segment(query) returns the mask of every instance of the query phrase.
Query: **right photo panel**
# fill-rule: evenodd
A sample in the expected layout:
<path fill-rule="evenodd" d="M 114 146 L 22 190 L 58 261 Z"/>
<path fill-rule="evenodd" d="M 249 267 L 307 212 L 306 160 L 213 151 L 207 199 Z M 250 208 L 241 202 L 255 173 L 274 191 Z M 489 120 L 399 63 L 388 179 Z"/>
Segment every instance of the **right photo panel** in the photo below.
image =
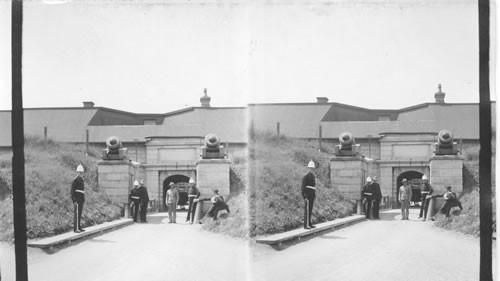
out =
<path fill-rule="evenodd" d="M 254 103 L 248 104 L 248 180 L 249 234 L 253 241 L 250 253 L 250 280 L 476 280 L 479 276 L 479 70 L 478 7 L 475 1 L 448 2 L 396 1 L 331 1 L 319 3 L 282 1 L 251 6 L 250 81 Z M 493 130 L 495 132 L 496 102 L 491 102 Z M 493 258 L 496 265 L 496 252 L 493 247 Z"/>

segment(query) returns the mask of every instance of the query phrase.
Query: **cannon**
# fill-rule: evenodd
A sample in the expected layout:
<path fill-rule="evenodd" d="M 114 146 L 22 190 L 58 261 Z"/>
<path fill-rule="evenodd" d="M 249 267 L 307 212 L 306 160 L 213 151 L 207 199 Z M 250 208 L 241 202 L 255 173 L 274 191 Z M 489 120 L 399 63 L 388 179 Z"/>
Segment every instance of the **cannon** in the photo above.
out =
<path fill-rule="evenodd" d="M 355 140 L 353 136 L 350 132 L 344 132 L 339 135 L 339 140 L 340 144 L 335 146 L 335 155 L 338 156 L 355 156 L 359 154 L 360 149 L 360 145 L 355 143 Z"/>
<path fill-rule="evenodd" d="M 226 155 L 224 147 L 220 145 L 220 141 L 218 137 L 214 134 L 207 134 L 204 140 L 204 144 L 201 149 L 201 158 L 204 159 L 224 159 Z"/>
<path fill-rule="evenodd" d="M 127 148 L 123 148 L 123 146 L 119 138 L 115 136 L 112 136 L 106 139 L 106 149 L 103 149 L 102 159 L 109 160 L 122 160 L 126 158 L 127 158 Z"/>
<path fill-rule="evenodd" d="M 448 130 L 441 130 L 438 134 L 438 139 L 437 143 L 434 144 L 434 151 L 435 155 L 456 155 L 458 154 L 457 143 L 453 141 L 453 134 Z"/>

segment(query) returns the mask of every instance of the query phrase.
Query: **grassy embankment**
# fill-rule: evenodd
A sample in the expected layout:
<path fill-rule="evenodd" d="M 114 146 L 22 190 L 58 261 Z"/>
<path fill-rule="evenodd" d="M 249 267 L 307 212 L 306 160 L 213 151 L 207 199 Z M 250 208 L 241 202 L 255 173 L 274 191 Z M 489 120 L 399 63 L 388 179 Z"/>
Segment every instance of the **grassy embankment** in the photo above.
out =
<path fill-rule="evenodd" d="M 354 211 L 354 205 L 350 202 L 345 200 L 330 187 L 329 172 L 329 158 L 332 153 L 317 152 L 317 142 L 313 142 L 273 136 L 266 134 L 258 134 L 250 143 L 248 159 L 237 160 L 238 165 L 233 165 L 231 169 L 236 172 L 231 174 L 231 196 L 228 202 L 231 212 L 228 216 L 214 222 L 208 219 L 203 227 L 208 230 L 227 234 L 237 237 L 248 237 L 281 232 L 293 229 L 301 226 L 303 222 L 303 202 L 300 189 L 302 178 L 307 172 L 306 164 L 312 159 L 317 163 L 317 198 L 313 213 L 313 219 L 315 223 L 322 222 L 349 215 Z M 245 185 L 245 166 L 249 169 L 249 190 Z"/>
<path fill-rule="evenodd" d="M 476 236 L 479 236 L 480 232 L 479 225 L 480 221 L 479 216 L 479 153 L 478 149 L 473 149 L 463 152 L 464 160 L 463 174 L 464 178 L 464 191 L 459 199 L 464 209 L 460 213 L 455 207 L 451 217 L 447 218 L 443 216 L 438 216 L 438 219 L 435 223 L 436 226 Z M 492 200 L 493 208 L 493 230 L 496 231 L 496 214 L 495 210 L 496 206 L 495 193 L 495 186 L 494 182 L 495 174 L 493 168 L 493 174 L 492 178 L 493 182 L 493 196 Z"/>
<path fill-rule="evenodd" d="M 62 144 L 51 141 L 46 142 L 42 139 L 35 137 L 27 137 L 25 141 L 25 170 L 27 229 L 27 234 L 30 239 L 50 236 L 73 230 L 73 206 L 70 196 L 71 183 L 76 175 L 75 170 L 80 162 L 85 168 L 86 172 L 84 176 L 86 187 L 84 210 L 82 216 L 82 223 L 84 227 L 112 220 L 120 217 L 121 208 L 112 203 L 104 193 L 97 191 L 97 163 L 99 151 L 91 150 L 89 156 L 85 156 L 85 146 Z M 10 197 L 0 201 L 0 241 L 13 241 L 13 203 Z M 0 179 L 1 189 L 12 191 L 12 175 L 11 170 L 12 154 L 0 154 Z"/>
<path fill-rule="evenodd" d="M 225 198 L 231 212 L 229 215 L 224 212 L 221 212 L 218 220 L 214 221 L 210 218 L 206 217 L 203 221 L 204 223 L 202 228 L 206 230 L 218 233 L 222 233 L 233 237 L 248 238 L 248 209 L 246 187 L 245 183 L 246 179 L 246 160 L 242 159 L 240 160 L 234 158 L 230 170 L 230 197 Z"/>
<path fill-rule="evenodd" d="M 249 192 L 250 228 L 250 236 L 254 236 L 282 232 L 299 227 L 303 224 L 303 199 L 301 195 L 301 184 L 303 176 L 307 173 L 307 164 L 312 159 L 316 164 L 316 199 L 312 216 L 313 223 L 323 222 L 347 216 L 354 212 L 354 204 L 344 198 L 331 187 L 329 161 L 332 154 L 332 148 L 325 147 L 326 152 L 318 152 L 318 141 L 308 141 L 274 136 L 267 134 L 257 134 L 251 142 L 249 150 L 249 179 L 251 188 Z"/>

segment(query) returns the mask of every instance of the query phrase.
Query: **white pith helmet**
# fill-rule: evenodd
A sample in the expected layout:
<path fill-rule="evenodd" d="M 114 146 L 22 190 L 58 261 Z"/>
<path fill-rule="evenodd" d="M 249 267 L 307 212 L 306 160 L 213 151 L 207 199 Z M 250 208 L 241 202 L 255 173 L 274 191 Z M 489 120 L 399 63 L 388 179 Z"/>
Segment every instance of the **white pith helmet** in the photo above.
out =
<path fill-rule="evenodd" d="M 139 186 L 139 183 L 136 179 L 133 184 L 135 186 Z"/>
<path fill-rule="evenodd" d="M 312 160 L 310 161 L 309 162 L 307 167 L 310 168 L 315 168 L 315 164 Z"/>
<path fill-rule="evenodd" d="M 169 185 L 170 186 L 174 185 L 174 183 L 172 182 L 170 182 Z"/>
<path fill-rule="evenodd" d="M 425 174 L 422 176 L 422 180 L 427 180 L 428 179 L 426 175 Z"/>
<path fill-rule="evenodd" d="M 372 182 L 372 178 L 371 177 L 367 177 L 366 180 L 368 182 Z"/>
<path fill-rule="evenodd" d="M 84 172 L 84 169 L 82 165 L 80 164 L 79 164 L 76 170 L 78 172 Z"/>
<path fill-rule="evenodd" d="M 194 184 L 195 183 L 194 179 L 190 178 L 189 180 L 189 184 Z"/>

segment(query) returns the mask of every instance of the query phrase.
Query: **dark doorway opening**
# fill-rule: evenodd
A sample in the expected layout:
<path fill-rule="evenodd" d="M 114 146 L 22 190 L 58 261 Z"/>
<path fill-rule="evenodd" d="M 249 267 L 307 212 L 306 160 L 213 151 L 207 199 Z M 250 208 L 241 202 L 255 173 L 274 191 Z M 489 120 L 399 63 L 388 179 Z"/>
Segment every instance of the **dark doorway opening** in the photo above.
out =
<path fill-rule="evenodd" d="M 403 179 L 407 179 L 412 189 L 412 197 L 410 200 L 410 206 L 417 206 L 421 204 L 421 190 L 422 178 L 423 174 L 419 172 L 415 171 L 409 171 L 402 173 L 398 176 L 397 181 L 396 197 L 399 198 L 399 188 L 403 185 L 402 182 Z M 400 207 L 400 204 L 398 199 L 398 207 Z"/>
<path fill-rule="evenodd" d="M 163 210 L 166 210 L 166 194 L 168 189 L 170 189 L 169 183 L 170 185 L 171 181 L 177 188 L 179 192 L 179 205 L 182 206 L 186 205 L 188 200 L 187 191 L 189 179 L 189 177 L 182 175 L 174 175 L 167 177 L 163 182 L 163 201 L 162 199 L 163 206 Z"/>

